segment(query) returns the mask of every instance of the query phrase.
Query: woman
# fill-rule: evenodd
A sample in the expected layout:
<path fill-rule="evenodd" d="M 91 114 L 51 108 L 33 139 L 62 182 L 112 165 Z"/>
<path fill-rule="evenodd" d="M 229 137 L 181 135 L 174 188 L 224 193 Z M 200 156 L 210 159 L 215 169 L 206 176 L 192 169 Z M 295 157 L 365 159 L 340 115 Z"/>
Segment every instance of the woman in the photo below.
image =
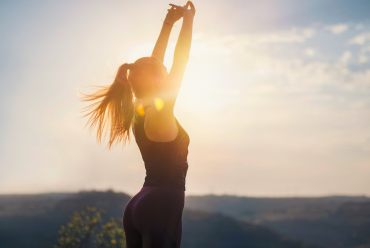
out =
<path fill-rule="evenodd" d="M 195 11 L 194 5 L 190 1 L 183 7 L 171 4 L 172 8 L 168 12 L 158 39 L 151 56 L 138 59 L 132 64 L 125 63 L 119 67 L 114 82 L 109 86 L 100 88 L 96 93 L 84 96 L 83 101 L 98 101 L 88 106 L 88 111 L 90 129 L 97 128 L 97 139 L 100 144 L 104 135 L 109 133 L 108 147 L 111 148 L 115 144 L 120 142 L 124 143 L 131 138 L 129 134 L 131 126 L 145 164 L 146 176 L 142 189 L 130 200 L 125 209 L 123 217 L 123 223 L 126 236 L 127 248 L 179 248 L 181 243 L 182 225 L 182 213 L 184 205 L 185 185 L 185 179 L 188 167 L 187 158 L 189 141 L 189 136 L 174 116 L 174 107 L 189 57 L 192 37 L 192 28 Z M 164 56 L 172 26 L 182 16 L 183 22 L 174 54 L 174 60 L 169 74 L 163 63 Z"/>

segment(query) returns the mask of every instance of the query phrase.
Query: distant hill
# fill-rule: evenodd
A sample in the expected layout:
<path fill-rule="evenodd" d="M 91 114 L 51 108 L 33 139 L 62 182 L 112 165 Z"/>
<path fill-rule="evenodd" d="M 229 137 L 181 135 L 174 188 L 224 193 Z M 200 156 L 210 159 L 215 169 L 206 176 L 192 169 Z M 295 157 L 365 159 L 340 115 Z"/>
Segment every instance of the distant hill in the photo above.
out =
<path fill-rule="evenodd" d="M 225 216 L 221 214 L 213 214 L 204 212 L 185 210 L 183 216 L 183 222 L 184 228 L 181 248 L 194 248 L 198 247 L 207 248 L 255 248 L 259 247 L 280 248 L 290 248 L 301 247 L 309 248 L 320 247 L 307 244 L 304 244 L 300 241 L 288 239 L 280 235 L 268 228 L 242 221 L 237 221 L 230 217 Z"/>
<path fill-rule="evenodd" d="M 125 207 L 131 196 L 123 193 L 90 191 L 92 192 L 81 192 L 77 194 L 53 194 L 0 196 L 0 247 L 8 248 L 19 247 L 36 248 L 51 247 L 55 244 L 58 237 L 58 230 L 62 224 L 66 224 L 74 211 L 82 210 L 87 206 L 94 206 L 105 209 L 104 219 L 110 216 L 119 217 L 121 218 Z M 183 231 L 182 248 L 237 248 L 241 247 L 258 248 L 273 247 L 280 248 L 313 248 L 318 246 L 308 245 L 296 240 L 288 239 L 268 228 L 238 220 L 222 214 L 185 210 L 183 216 Z"/>
<path fill-rule="evenodd" d="M 354 247 L 370 247 L 370 198 L 364 197 L 337 197 L 301 198 L 257 198 L 230 196 L 224 195 L 225 196 L 206 195 L 208 196 L 190 196 L 186 198 L 186 208 L 195 210 L 222 213 L 234 217 L 235 219 L 242 220 L 262 225 L 270 228 L 285 236 L 301 240 L 308 243 L 331 247 L 341 247 L 345 248 Z"/>
<path fill-rule="evenodd" d="M 25 215 L 30 215 L 41 214 L 46 212 L 52 210 L 59 201 L 72 196 L 76 194 L 60 193 L 53 193 L 51 194 L 46 194 L 24 195 L 0 195 L 0 217 L 8 216 Z"/>

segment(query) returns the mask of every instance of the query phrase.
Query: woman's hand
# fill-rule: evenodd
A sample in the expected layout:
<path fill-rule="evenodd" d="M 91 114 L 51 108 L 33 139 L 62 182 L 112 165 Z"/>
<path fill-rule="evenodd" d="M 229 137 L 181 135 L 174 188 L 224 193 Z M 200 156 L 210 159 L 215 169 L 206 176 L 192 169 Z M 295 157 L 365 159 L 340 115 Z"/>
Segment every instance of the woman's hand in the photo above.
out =
<path fill-rule="evenodd" d="M 171 25 L 171 26 L 183 16 L 183 14 L 177 10 L 176 10 L 174 6 L 172 6 L 171 9 L 168 9 L 168 12 L 164 21 L 164 23 Z"/>
<path fill-rule="evenodd" d="M 193 17 L 194 17 L 195 13 L 195 8 L 192 2 L 190 1 L 188 1 L 186 5 L 182 7 L 183 6 L 173 5 L 175 4 L 170 4 L 174 9 L 182 14 L 182 16 L 186 16 L 187 15 Z M 190 9 L 187 8 L 190 6 Z"/>

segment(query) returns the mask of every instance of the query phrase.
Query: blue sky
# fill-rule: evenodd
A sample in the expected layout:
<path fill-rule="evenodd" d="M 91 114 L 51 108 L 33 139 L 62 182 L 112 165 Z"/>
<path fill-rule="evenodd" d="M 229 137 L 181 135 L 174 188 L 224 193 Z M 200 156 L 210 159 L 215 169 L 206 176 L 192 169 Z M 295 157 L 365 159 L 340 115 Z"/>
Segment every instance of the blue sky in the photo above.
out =
<path fill-rule="evenodd" d="M 191 137 L 187 183 L 187 194 L 230 194 L 260 196 L 304 196 L 337 194 L 358 195 L 370 195 L 370 28 L 370 1 L 212 1 L 193 2 L 197 8 L 191 57 L 176 108 L 176 116 Z M 80 110 L 85 105 L 78 100 L 77 89 L 86 90 L 86 86 L 109 84 L 117 67 L 124 62 L 132 62 L 142 56 L 150 55 L 166 12 L 167 1 L 0 1 L 0 89 L 2 93 L 0 108 L 0 193 L 29 193 L 75 191 L 83 189 L 113 189 L 133 194 L 139 190 L 144 180 L 145 169 L 134 140 L 130 147 L 109 152 L 95 143 L 95 139 L 84 128 L 85 120 L 80 118 Z M 179 21 L 171 36 L 165 64 L 170 69 L 176 39 L 181 25 Z"/>

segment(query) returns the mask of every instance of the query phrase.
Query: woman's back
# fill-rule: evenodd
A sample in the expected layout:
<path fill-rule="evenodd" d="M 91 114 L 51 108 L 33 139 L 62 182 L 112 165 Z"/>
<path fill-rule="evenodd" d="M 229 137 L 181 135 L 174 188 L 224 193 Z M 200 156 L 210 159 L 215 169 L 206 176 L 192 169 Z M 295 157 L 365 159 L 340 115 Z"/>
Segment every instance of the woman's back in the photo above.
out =
<path fill-rule="evenodd" d="M 150 140 L 147 136 L 144 125 L 146 116 L 141 116 L 136 113 L 135 115 L 136 119 L 134 127 L 134 135 L 137 143 L 142 155 L 146 170 L 146 176 L 144 186 L 167 186 L 179 188 L 185 190 L 185 182 L 188 166 L 187 158 L 188 152 L 188 148 L 190 141 L 189 136 L 179 123 L 175 117 L 175 119 L 178 131 L 176 137 L 172 141 L 166 142 L 159 142 Z"/>

